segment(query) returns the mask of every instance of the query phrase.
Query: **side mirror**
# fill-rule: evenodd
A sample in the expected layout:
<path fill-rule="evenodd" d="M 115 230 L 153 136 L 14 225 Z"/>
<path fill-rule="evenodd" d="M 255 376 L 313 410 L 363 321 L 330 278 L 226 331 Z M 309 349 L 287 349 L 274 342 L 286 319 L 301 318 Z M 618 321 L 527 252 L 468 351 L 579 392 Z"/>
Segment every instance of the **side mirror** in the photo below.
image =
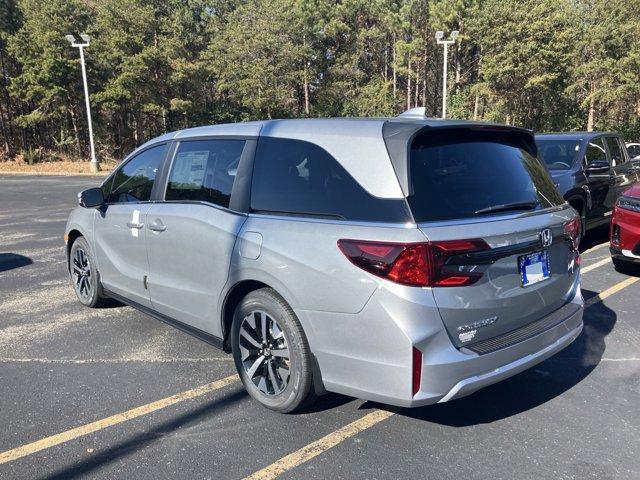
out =
<path fill-rule="evenodd" d="M 104 196 L 101 188 L 95 187 L 96 188 L 91 188 L 78 193 L 78 203 L 81 207 L 88 208 L 93 208 L 98 207 L 104 204 Z"/>
<path fill-rule="evenodd" d="M 610 170 L 610 166 L 608 162 L 601 160 L 594 160 L 587 165 L 584 169 L 586 174 L 594 174 L 605 173 Z"/>

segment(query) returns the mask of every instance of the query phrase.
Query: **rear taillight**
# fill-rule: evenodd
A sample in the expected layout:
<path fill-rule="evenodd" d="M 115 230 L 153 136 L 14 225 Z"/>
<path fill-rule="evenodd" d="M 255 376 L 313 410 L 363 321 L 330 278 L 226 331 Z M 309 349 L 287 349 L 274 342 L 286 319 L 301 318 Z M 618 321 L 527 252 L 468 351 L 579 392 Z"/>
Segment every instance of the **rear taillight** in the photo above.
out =
<path fill-rule="evenodd" d="M 422 353 L 418 348 L 413 347 L 412 364 L 412 395 L 415 396 L 418 392 L 420 388 L 421 379 L 422 361 Z"/>
<path fill-rule="evenodd" d="M 581 235 L 581 221 L 580 217 L 575 217 L 569 221 L 564 224 L 564 230 L 565 234 L 570 241 L 573 250 L 578 251 Z"/>
<path fill-rule="evenodd" d="M 453 256 L 490 249 L 484 240 L 476 239 L 418 243 L 400 243 L 378 242 L 355 240 L 338 240 L 338 246 L 343 253 L 353 264 L 373 274 L 400 284 L 425 287 L 443 287 L 464 286 L 474 284 L 483 274 L 478 272 L 475 265 L 446 265 L 447 260 Z"/>

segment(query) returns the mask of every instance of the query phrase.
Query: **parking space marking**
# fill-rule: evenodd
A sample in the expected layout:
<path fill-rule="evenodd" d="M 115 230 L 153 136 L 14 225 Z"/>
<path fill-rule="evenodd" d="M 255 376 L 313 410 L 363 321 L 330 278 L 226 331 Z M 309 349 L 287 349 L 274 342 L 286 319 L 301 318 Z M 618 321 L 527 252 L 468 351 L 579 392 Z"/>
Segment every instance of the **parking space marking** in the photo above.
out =
<path fill-rule="evenodd" d="M 223 388 L 238 381 L 238 376 L 234 374 L 224 378 L 108 417 L 0 453 L 0 465 L 70 441 L 89 434 L 154 412 Z M 247 477 L 249 479 L 271 479 L 310 460 L 350 438 L 378 424 L 394 415 L 394 410 L 376 410 L 361 418 L 344 426 L 284 457 Z M 0 362 L 84 363 L 135 361 L 147 361 L 143 359 L 64 359 L 56 360 L 37 358 L 14 359 L 10 358 L 0 358 Z M 585 309 L 600 302 L 627 287 L 638 282 L 640 278 L 629 277 L 586 301 Z M 582 269 L 583 274 L 608 263 L 611 259 L 606 258 Z M 226 359 L 215 358 L 213 359 L 168 359 L 168 361 L 217 361 Z M 609 243 L 603 243 L 592 248 L 584 253 L 605 247 Z M 606 359 L 612 361 L 637 361 L 636 357 L 631 359 Z"/>
<path fill-rule="evenodd" d="M 585 301 L 585 309 L 595 304 L 604 300 L 612 295 L 629 286 L 639 281 L 640 277 L 630 277 L 622 281 L 605 290 L 597 295 Z"/>
<path fill-rule="evenodd" d="M 4 464 L 49 448 L 75 439 L 86 435 L 139 417 L 187 400 L 192 399 L 223 388 L 237 381 L 239 377 L 235 374 L 219 380 L 138 407 L 71 429 L 16 448 L 0 453 L 0 464 Z"/>
<path fill-rule="evenodd" d="M 225 362 L 233 362 L 231 355 L 226 357 L 196 358 L 110 358 L 88 359 L 58 359 L 36 358 L 14 358 L 0 357 L 0 363 L 32 363 L 55 364 L 94 364 L 105 363 L 109 364 L 130 363 L 194 363 Z"/>
<path fill-rule="evenodd" d="M 608 255 L 607 257 L 599 261 L 589 265 L 581 268 L 581 273 L 584 274 L 590 271 L 610 263 L 611 261 L 610 257 Z"/>
<path fill-rule="evenodd" d="M 308 461 L 326 451 L 364 430 L 368 429 L 394 415 L 395 411 L 377 410 L 353 422 L 309 444 L 245 478 L 245 480 L 262 480 L 273 479 L 285 472 Z"/>
<path fill-rule="evenodd" d="M 630 357 L 628 358 L 602 358 L 601 361 L 612 362 L 638 362 L 640 361 L 640 357 Z"/>
<path fill-rule="evenodd" d="M 308 461 L 353 436 L 369 428 L 394 415 L 395 411 L 378 410 L 335 431 L 316 441 L 309 444 L 245 478 L 245 480 L 270 480 L 276 478 L 283 473 Z M 585 302 L 585 309 L 609 297 L 640 280 L 636 277 L 629 277 Z"/>

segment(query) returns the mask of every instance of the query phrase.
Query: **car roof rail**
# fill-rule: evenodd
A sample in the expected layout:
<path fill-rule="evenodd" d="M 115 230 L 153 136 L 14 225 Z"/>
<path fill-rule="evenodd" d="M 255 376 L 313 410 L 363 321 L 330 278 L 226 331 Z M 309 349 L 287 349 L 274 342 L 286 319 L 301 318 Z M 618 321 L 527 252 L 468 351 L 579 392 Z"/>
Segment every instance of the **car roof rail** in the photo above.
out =
<path fill-rule="evenodd" d="M 426 118 L 426 108 L 424 107 L 417 107 L 406 110 L 397 117 L 401 118 L 405 118 L 424 119 Z"/>

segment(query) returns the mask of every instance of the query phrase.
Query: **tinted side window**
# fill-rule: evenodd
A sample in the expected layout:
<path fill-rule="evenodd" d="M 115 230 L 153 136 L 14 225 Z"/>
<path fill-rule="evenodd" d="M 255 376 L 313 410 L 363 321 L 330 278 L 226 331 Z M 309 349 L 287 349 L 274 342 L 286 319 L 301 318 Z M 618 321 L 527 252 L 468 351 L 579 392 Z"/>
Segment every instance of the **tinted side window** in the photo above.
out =
<path fill-rule="evenodd" d="M 235 176 L 243 149 L 245 144 L 245 140 L 222 140 L 202 140 L 181 142 L 176 153 L 172 166 L 166 193 L 165 200 L 186 200 L 210 202 L 228 208 Z"/>
<path fill-rule="evenodd" d="M 565 140 L 547 139 L 543 137 L 536 139 L 539 156 L 546 164 L 550 170 L 569 170 L 573 164 L 574 159 L 580 147 L 580 142 L 576 140 Z"/>
<path fill-rule="evenodd" d="M 585 166 L 594 161 L 603 161 L 608 162 L 604 145 L 602 138 L 597 138 L 591 140 L 588 144 L 586 150 L 584 162 Z"/>
<path fill-rule="evenodd" d="M 333 157 L 323 149 L 312 143 L 298 140 L 261 137 L 258 142 L 254 166 L 251 191 L 251 209 L 258 212 L 334 218 L 361 221 L 405 222 L 411 219 L 404 199 L 394 200 L 376 198 L 363 189 Z"/>
<path fill-rule="evenodd" d="M 111 191 L 108 197 L 108 202 L 113 203 L 119 203 L 149 201 L 155 177 L 159 167 L 165 155 L 167 144 L 150 148 L 135 156 L 116 172 L 112 185 Z"/>
<path fill-rule="evenodd" d="M 611 156 L 611 160 L 612 166 L 618 165 L 624 162 L 625 158 L 622 153 L 619 143 L 616 137 L 605 137 L 608 148 Z"/>

